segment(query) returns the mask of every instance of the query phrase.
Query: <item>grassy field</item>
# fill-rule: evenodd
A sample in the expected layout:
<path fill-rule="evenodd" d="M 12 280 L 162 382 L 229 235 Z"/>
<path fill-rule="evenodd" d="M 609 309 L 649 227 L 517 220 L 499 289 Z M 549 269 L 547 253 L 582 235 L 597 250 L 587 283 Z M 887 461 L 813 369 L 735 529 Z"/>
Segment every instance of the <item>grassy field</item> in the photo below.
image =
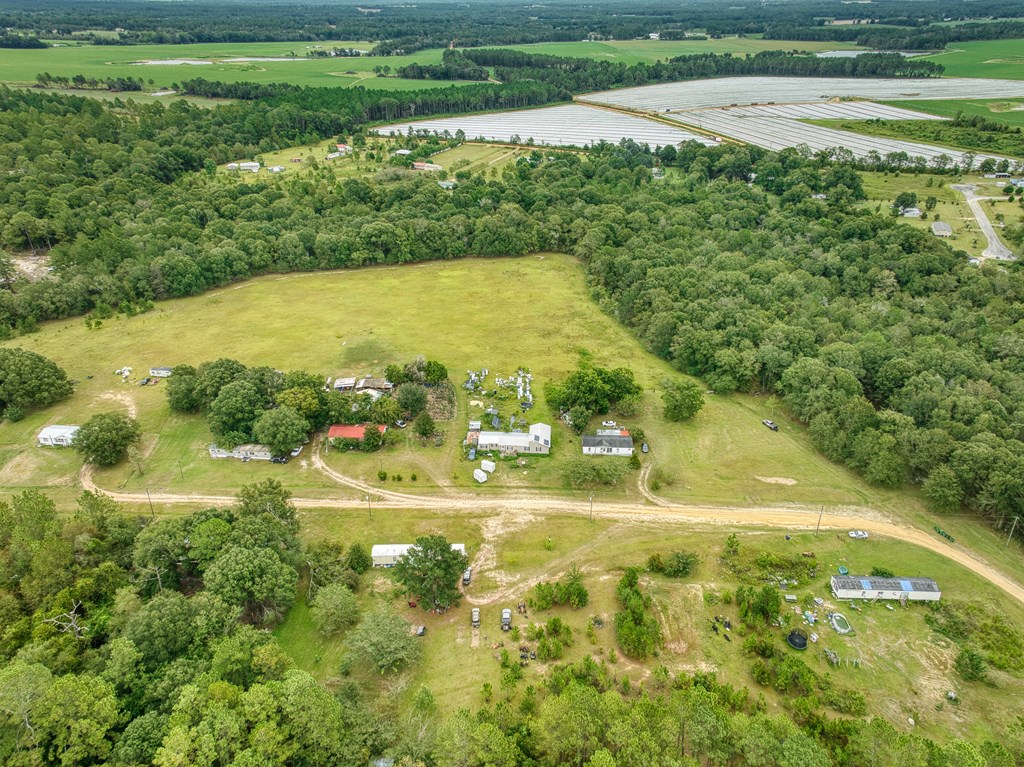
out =
<path fill-rule="evenodd" d="M 721 557 L 728 529 L 681 530 L 677 527 L 568 518 L 516 516 L 450 520 L 455 526 L 436 522 L 417 512 L 390 523 L 393 534 L 404 541 L 433 528 L 468 544 L 470 555 L 488 563 L 477 568 L 463 605 L 439 617 L 407 606 L 386 571 L 367 573 L 360 599 L 364 607 L 381 600 L 393 605 L 410 623 L 426 625 L 422 659 L 401 683 L 410 692 L 425 686 L 433 693 L 444 714 L 484 704 L 482 685 L 489 682 L 497 700 L 505 699 L 500 686 L 500 643 L 516 658 L 520 641 L 498 630 L 500 610 L 526 600 L 537 580 L 557 578 L 574 562 L 583 569 L 591 603 L 580 611 L 563 608 L 514 616 L 514 625 L 521 627 L 558 615 L 573 628 L 574 642 L 563 660 L 575 661 L 589 654 L 607 661 L 614 646 L 615 585 L 625 567 L 644 563 L 648 555 L 681 549 L 699 552 L 702 561 L 694 577 L 682 581 L 647 575 L 644 580 L 662 622 L 665 645 L 656 658 L 640 664 L 620 656 L 612 668 L 619 679 L 628 678 L 634 691 L 653 684 L 651 670 L 663 663 L 672 673 L 714 669 L 722 681 L 764 693 L 771 714 L 782 710 L 783 700 L 770 689 L 758 687 L 751 679 L 735 606 L 720 603 L 717 597 L 740 582 Z M 997 736 L 1014 715 L 1024 684 L 1018 677 L 995 671 L 986 684 L 964 684 L 951 668 L 956 646 L 924 625 L 925 607 L 887 609 L 882 603 L 853 608 L 833 600 L 827 582 L 840 564 L 859 574 L 883 566 L 905 574 L 937 576 L 945 599 L 976 600 L 1021 626 L 1024 608 L 1006 601 L 989 586 L 932 555 L 895 541 L 853 541 L 842 535 L 797 534 L 787 541 L 780 533 L 740 531 L 740 561 L 749 565 L 759 552 L 798 557 L 803 551 L 814 551 L 819 572 L 790 591 L 800 598 L 821 597 L 826 603 L 818 612 L 844 611 L 855 632 L 841 637 L 825 624 L 814 627 L 821 639 L 800 657 L 817 673 L 830 673 L 836 684 L 865 693 L 871 714 L 883 715 L 900 727 L 912 716 L 920 733 L 942 741 L 954 734 L 979 739 Z M 335 677 L 344 648 L 339 639 L 324 640 L 315 633 L 305 604 L 299 605 L 275 634 L 300 666 L 328 681 Z M 536 685 L 550 665 L 532 660 L 514 697 L 530 684 Z M 362 539 L 367 527 L 354 518 L 341 525 L 343 542 Z M 733 624 L 732 643 L 710 629 L 714 615 L 729 617 Z M 605 622 L 590 642 L 585 628 L 595 615 Z M 469 625 L 469 608 L 480 607 L 482 624 L 478 631 Z M 834 669 L 825 662 L 824 649 L 837 651 L 843 663 Z M 955 690 L 962 701 L 955 706 L 944 702 L 946 690 Z M 384 687 L 379 679 L 360 676 L 359 681 L 372 689 Z M 303 520 L 317 526 L 336 521 L 315 516 Z M 775 642 L 782 647 L 784 632 L 774 629 Z"/>
<path fill-rule="evenodd" d="M 597 42 L 542 43 L 522 45 L 502 46 L 530 53 L 604 60 L 627 64 L 656 61 L 683 55 L 710 53 L 731 53 L 735 55 L 752 54 L 767 50 L 798 50 L 809 51 L 850 50 L 859 49 L 855 44 L 832 42 L 763 40 L 758 38 L 727 37 L 720 39 L 668 41 L 640 40 Z"/>
<path fill-rule="evenodd" d="M 998 101 L 982 100 L 934 100 L 883 102 L 892 106 L 915 110 L 945 117 L 955 117 L 958 111 L 970 116 L 978 115 L 993 120 L 1016 126 L 1024 127 L 1024 100 L 1011 100 Z"/>
<path fill-rule="evenodd" d="M 590 303 L 579 266 L 569 257 L 551 254 L 511 260 L 472 260 L 404 267 L 262 278 L 190 299 L 165 303 L 147 315 L 109 320 L 99 330 L 88 330 L 80 320 L 49 324 L 40 332 L 12 342 L 52 357 L 80 382 L 73 398 L 2 429 L 0 449 L 12 451 L 6 472 L 14 486 L 72 485 L 79 462 L 69 454 L 30 447 L 36 430 L 47 423 L 79 423 L 93 412 L 134 403 L 146 436 L 143 476 L 125 464 L 97 473 L 100 486 L 137 490 L 229 492 L 251 479 L 277 475 L 304 495 L 337 495 L 337 489 L 301 459 L 282 467 L 210 460 L 205 453 L 211 438 L 201 417 L 170 414 L 161 387 L 124 384 L 111 371 L 129 364 L 140 378 L 153 365 L 191 364 L 230 355 L 248 364 L 318 371 L 328 375 L 369 373 L 419 354 L 442 360 L 457 379 L 468 368 L 510 373 L 521 365 L 532 367 L 540 400 L 536 418 L 551 420 L 543 401 L 543 385 L 573 369 L 585 349 L 596 364 L 632 366 L 645 390 L 643 413 L 624 425 L 645 428 L 652 451 L 648 459 L 665 474 L 661 494 L 678 500 L 754 504 L 799 503 L 873 507 L 896 514 L 919 501 L 905 493 L 876 489 L 816 454 L 802 426 L 790 422 L 772 398 L 708 395 L 706 406 L 693 421 L 679 426 L 661 420 L 659 388 L 662 378 L 673 373 L 667 364 L 643 352 L 630 334 Z M 449 436 L 444 449 L 423 448 L 407 440 L 375 457 L 332 453 L 329 459 L 336 469 L 373 481 L 383 459 L 387 472 L 407 477 L 426 461 L 430 469 L 419 473 L 417 490 L 472 484 L 460 444 L 470 412 L 467 398 L 460 388 L 456 421 L 443 424 Z M 482 492 L 499 492 L 499 488 L 558 487 L 561 463 L 578 450 L 577 438 L 561 426 L 555 428 L 555 455 L 531 468 L 502 471 Z M 501 314 L 489 310 L 495 284 L 503 285 L 505 308 Z M 766 416 L 784 424 L 777 435 L 760 426 Z M 612 496 L 637 493 L 635 475 Z"/>
<path fill-rule="evenodd" d="M 1024 79 L 1024 40 L 1018 39 L 955 43 L 941 53 L 923 58 L 945 66 L 944 77 L 977 77 L 1011 79 Z"/>
<path fill-rule="evenodd" d="M 37 74 L 44 72 L 69 77 L 78 74 L 95 78 L 123 76 L 140 77 L 151 83 L 150 90 L 161 90 L 181 81 L 196 78 L 224 81 L 283 82 L 312 86 L 341 86 L 362 85 L 368 87 L 394 89 L 416 89 L 440 84 L 417 80 L 377 77 L 373 68 L 386 65 L 393 70 L 415 61 L 422 64 L 440 63 L 440 49 L 417 52 L 408 56 L 337 58 L 306 58 L 305 54 L 315 43 L 270 43 L 164 45 L 148 45 L 119 47 L 97 46 L 73 46 L 35 50 L 0 49 L 0 82 L 12 84 L 35 84 Z M 203 65 L 177 63 L 140 65 L 134 62 L 195 60 L 214 62 Z M 330 46 L 369 49 L 372 43 L 338 42 Z M 225 61 L 239 58 L 271 58 L 277 61 Z"/>
<path fill-rule="evenodd" d="M 1019 138 L 1014 142 L 1007 142 L 1006 146 L 996 149 L 952 143 L 951 141 L 941 141 L 922 131 L 926 131 L 937 125 L 945 125 L 940 121 L 894 121 L 889 124 L 881 124 L 867 120 L 832 119 L 828 120 L 809 120 L 805 122 L 837 130 L 848 131 L 864 135 L 885 137 L 906 141 L 917 141 L 932 146 L 937 146 L 955 150 L 971 150 L 977 153 L 994 155 L 1011 159 L 1018 159 L 1024 155 L 1024 143 Z"/>
<path fill-rule="evenodd" d="M 96 78 L 123 76 L 141 77 L 153 81 L 150 90 L 161 90 L 183 80 L 195 78 L 224 81 L 283 82 L 312 86 L 361 86 L 398 90 L 447 86 L 451 83 L 376 77 L 374 67 L 387 66 L 393 70 L 410 63 L 431 64 L 440 62 L 441 49 L 431 49 L 404 56 L 340 58 L 305 58 L 305 52 L 319 44 L 298 42 L 167 45 L 150 45 L 118 47 L 79 45 L 36 50 L 0 49 L 0 82 L 18 85 L 35 84 L 36 75 L 43 72 L 69 77 L 78 74 Z M 601 43 L 554 43 L 512 47 L 531 52 L 612 60 L 628 64 L 653 61 L 689 53 L 726 52 L 741 54 L 773 49 L 827 50 L 854 47 L 838 43 L 768 41 L 746 38 L 726 38 L 719 40 L 695 41 L 625 41 Z M 369 49 L 373 43 L 345 41 L 321 44 L 325 47 Z M 214 62 L 206 65 L 174 64 L 139 65 L 133 62 L 195 60 Z M 282 58 L 278 61 L 224 61 L 237 58 Z"/>

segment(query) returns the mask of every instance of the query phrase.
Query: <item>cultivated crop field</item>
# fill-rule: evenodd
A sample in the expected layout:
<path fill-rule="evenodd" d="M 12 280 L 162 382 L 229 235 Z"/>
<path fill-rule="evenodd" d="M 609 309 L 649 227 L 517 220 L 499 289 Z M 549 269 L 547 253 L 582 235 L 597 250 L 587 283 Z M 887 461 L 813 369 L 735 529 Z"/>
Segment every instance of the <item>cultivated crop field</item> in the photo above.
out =
<path fill-rule="evenodd" d="M 372 43 L 335 41 L 324 44 L 299 42 L 261 43 L 115 46 L 75 46 L 34 50 L 0 49 L 0 82 L 22 85 L 35 83 L 37 75 L 43 72 L 69 77 L 80 74 L 89 78 L 134 77 L 153 81 L 151 89 L 160 90 L 182 81 L 199 77 L 226 82 L 286 82 L 298 85 L 331 87 L 356 85 L 390 89 L 415 89 L 442 84 L 418 80 L 403 80 L 391 77 L 377 77 L 373 68 L 386 65 L 393 70 L 411 63 L 431 64 L 440 62 L 441 50 L 421 51 L 409 56 L 334 58 L 308 58 L 304 55 L 316 46 L 370 50 Z"/>
<path fill-rule="evenodd" d="M 581 105 L 568 105 L 537 109 L 407 122 L 383 126 L 377 129 L 379 135 L 404 135 L 410 128 L 441 134 L 454 134 L 459 130 L 463 130 L 468 139 L 521 143 L 532 138 L 535 143 L 556 146 L 584 146 L 602 141 L 616 143 L 623 138 L 630 138 L 639 143 L 661 146 L 695 140 L 707 145 L 714 145 L 714 140 L 687 130 L 624 114 Z"/>
<path fill-rule="evenodd" d="M 977 116 L 1015 126 L 1024 127 L 1024 100 L 1016 99 L 984 100 L 969 100 L 913 100 L 897 102 L 899 106 L 943 117 L 954 118 L 959 111 L 968 116 Z"/>

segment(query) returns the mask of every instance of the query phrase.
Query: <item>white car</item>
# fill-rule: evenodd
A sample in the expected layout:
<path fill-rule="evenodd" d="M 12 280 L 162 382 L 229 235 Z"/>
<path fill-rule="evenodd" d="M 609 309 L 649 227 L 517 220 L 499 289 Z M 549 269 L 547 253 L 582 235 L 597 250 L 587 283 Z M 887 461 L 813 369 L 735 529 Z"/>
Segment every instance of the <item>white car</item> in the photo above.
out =
<path fill-rule="evenodd" d="M 616 421 L 610 420 L 606 420 L 602 422 L 602 426 L 607 427 L 616 427 L 617 425 Z"/>
<path fill-rule="evenodd" d="M 859 530 L 849 531 L 850 538 L 857 539 L 865 539 L 869 538 L 869 534 L 865 531 Z"/>

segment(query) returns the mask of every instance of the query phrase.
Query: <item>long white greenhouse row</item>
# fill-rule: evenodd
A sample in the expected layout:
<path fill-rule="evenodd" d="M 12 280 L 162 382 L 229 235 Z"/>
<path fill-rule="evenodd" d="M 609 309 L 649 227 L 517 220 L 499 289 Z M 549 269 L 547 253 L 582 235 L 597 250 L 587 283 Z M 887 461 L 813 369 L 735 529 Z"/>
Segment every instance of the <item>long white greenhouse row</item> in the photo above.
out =
<path fill-rule="evenodd" d="M 887 120 L 941 120 L 945 118 L 929 114 L 872 102 L 860 101 L 848 101 L 846 102 L 810 104 L 788 104 L 784 105 L 727 107 L 714 110 L 741 117 L 754 116 L 758 117 L 765 116 L 802 120 L 833 120 L 837 119 L 860 120 L 880 119 Z"/>
<path fill-rule="evenodd" d="M 765 77 L 730 77 L 651 85 L 593 93 L 580 97 L 583 101 L 663 112 L 738 105 L 826 102 L 836 98 L 853 97 L 884 101 L 970 98 L 974 99 L 1024 97 L 1024 80 L 1007 80 L 972 78 L 935 78 L 913 79 Z"/>
<path fill-rule="evenodd" d="M 960 163 L 963 153 L 958 151 L 926 144 L 858 134 L 809 124 L 790 118 L 773 116 L 759 112 L 758 108 L 744 110 L 749 114 L 741 115 L 739 109 L 704 110 L 667 115 L 671 118 L 751 144 L 777 151 L 785 148 L 806 145 L 813 151 L 844 147 L 860 159 L 875 151 L 882 156 L 892 153 L 904 152 L 911 157 L 924 157 L 929 162 L 941 155 L 948 157 L 950 165 Z M 977 163 L 991 155 L 976 153 Z M 998 160 L 1003 158 L 992 156 Z"/>
<path fill-rule="evenodd" d="M 460 128 L 468 140 L 478 139 L 506 142 L 516 139 L 520 144 L 532 139 L 538 145 L 582 147 L 603 141 L 617 143 L 624 138 L 654 146 L 676 145 L 693 139 L 709 146 L 716 143 L 713 139 L 693 133 L 682 126 L 678 128 L 639 117 L 635 117 L 598 108 L 576 105 L 568 105 L 538 109 L 407 122 L 380 127 L 376 131 L 382 136 L 406 134 L 410 128 L 443 135 L 446 131 L 453 136 Z"/>

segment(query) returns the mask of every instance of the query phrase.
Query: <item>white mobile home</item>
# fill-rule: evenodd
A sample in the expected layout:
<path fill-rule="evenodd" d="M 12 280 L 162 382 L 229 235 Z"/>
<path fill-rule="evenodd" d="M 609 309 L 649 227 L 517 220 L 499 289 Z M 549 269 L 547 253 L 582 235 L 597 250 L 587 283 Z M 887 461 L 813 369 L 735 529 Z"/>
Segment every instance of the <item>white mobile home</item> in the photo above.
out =
<path fill-rule="evenodd" d="M 75 435 L 80 428 L 76 425 L 51 425 L 42 429 L 37 438 L 38 445 L 44 446 L 70 447 Z"/>
<path fill-rule="evenodd" d="M 209 454 L 211 458 L 232 458 L 239 459 L 245 462 L 252 460 L 261 460 L 270 461 L 272 457 L 271 449 L 268 446 L 260 444 L 246 444 L 240 445 L 230 450 L 220 448 L 214 444 L 209 445 Z"/>
<path fill-rule="evenodd" d="M 549 455 L 551 444 L 551 428 L 549 424 L 538 423 L 530 426 L 529 433 L 513 432 L 481 431 L 476 439 L 477 446 L 481 451 L 495 450 L 507 455 L 511 455 L 523 453 Z"/>
<path fill-rule="evenodd" d="M 372 546 L 371 553 L 371 557 L 374 567 L 391 567 L 395 565 L 401 557 L 405 555 L 415 544 L 378 544 Z M 464 555 L 466 554 L 465 544 L 459 543 L 451 544 L 452 550 L 458 551 Z"/>
<path fill-rule="evenodd" d="M 149 370 L 150 377 L 161 378 L 166 378 L 172 375 L 173 370 L 169 367 L 154 367 Z"/>
<path fill-rule="evenodd" d="M 831 586 L 834 596 L 838 599 L 884 600 L 939 601 L 941 592 L 936 582 L 929 578 L 885 578 L 865 576 L 831 576 Z"/>

